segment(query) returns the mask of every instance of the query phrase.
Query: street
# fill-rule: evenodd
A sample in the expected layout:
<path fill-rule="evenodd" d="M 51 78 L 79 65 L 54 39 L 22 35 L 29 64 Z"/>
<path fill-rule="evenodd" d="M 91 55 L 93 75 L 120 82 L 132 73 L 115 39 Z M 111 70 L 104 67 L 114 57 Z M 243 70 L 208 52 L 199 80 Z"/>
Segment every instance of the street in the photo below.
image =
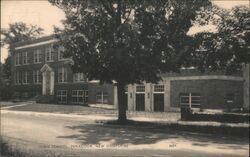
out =
<path fill-rule="evenodd" d="M 96 120 L 109 119 L 114 119 L 115 117 L 84 115 L 75 115 L 63 114 L 13 111 L 7 110 L 1 110 L 1 134 L 10 144 L 15 146 L 19 149 L 32 152 L 40 153 L 49 152 L 57 154 L 63 154 L 63 156 L 146 156 L 184 156 L 207 156 L 248 156 L 249 152 L 248 139 L 228 137 L 215 136 L 204 134 L 192 133 L 169 130 L 159 132 L 150 130 L 144 130 L 137 127 L 132 127 L 113 125 L 109 125 L 100 123 L 96 123 Z"/>

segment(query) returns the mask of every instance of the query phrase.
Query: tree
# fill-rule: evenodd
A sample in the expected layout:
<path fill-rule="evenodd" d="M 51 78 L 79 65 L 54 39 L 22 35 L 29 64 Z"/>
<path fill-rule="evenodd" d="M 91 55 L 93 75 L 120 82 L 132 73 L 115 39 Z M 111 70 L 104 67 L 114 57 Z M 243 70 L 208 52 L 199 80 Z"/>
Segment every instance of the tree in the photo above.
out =
<path fill-rule="evenodd" d="M 9 50 L 9 54 L 5 61 L 5 63 L 1 65 L 1 76 L 0 81 L 1 79 L 0 86 L 1 84 L 0 89 L 1 93 L 0 96 L 4 99 L 9 99 L 11 96 L 11 81 L 10 83 L 11 77 L 11 57 L 12 45 L 17 42 L 25 41 L 34 39 L 42 35 L 43 33 L 43 29 L 34 25 L 28 25 L 22 22 L 19 22 L 10 24 L 8 29 L 2 29 L 1 32 L 1 46 L 3 46 L 7 45 Z"/>
<path fill-rule="evenodd" d="M 64 26 L 64 30 L 56 29 L 56 33 L 62 44 L 66 49 L 65 56 L 73 58 L 73 62 L 72 68 L 74 72 L 82 72 L 86 74 L 89 79 L 98 79 L 102 83 L 115 81 L 118 89 L 118 122 L 126 122 L 126 111 L 124 101 L 125 95 L 124 87 L 129 84 L 147 82 L 156 82 L 160 80 L 159 74 L 168 71 L 176 71 L 185 64 L 183 57 L 190 49 L 189 43 L 192 39 L 187 36 L 187 32 L 192 25 L 192 22 L 195 18 L 197 12 L 201 8 L 212 4 L 207 0 L 202 1 L 192 0 L 184 0 L 180 1 L 172 0 L 160 0 L 162 1 L 146 0 L 141 1 L 133 0 L 80 0 L 71 1 L 65 0 L 49 0 L 52 4 L 57 6 L 63 10 L 66 14 L 66 20 L 63 22 Z"/>
<path fill-rule="evenodd" d="M 1 46 L 6 45 L 6 44 L 9 45 L 13 44 L 17 42 L 25 41 L 34 39 L 42 35 L 43 33 L 43 29 L 35 25 L 28 25 L 22 22 L 17 22 L 15 23 L 9 24 L 9 27 L 10 28 L 1 30 Z M 2 37 L 3 35 L 3 39 Z"/>
<path fill-rule="evenodd" d="M 242 68 L 242 65 L 250 62 L 250 51 L 249 47 L 250 43 L 250 8 L 243 6 L 238 6 L 230 10 L 224 10 L 219 8 L 213 7 L 206 11 L 207 16 L 203 16 L 206 20 L 198 19 L 201 21 L 212 21 L 217 27 L 217 31 L 212 33 L 210 32 L 203 32 L 199 33 L 194 36 L 196 50 L 190 56 L 189 60 L 194 62 L 190 63 L 203 70 L 208 68 L 214 70 L 224 70 L 228 73 L 231 73 Z"/>

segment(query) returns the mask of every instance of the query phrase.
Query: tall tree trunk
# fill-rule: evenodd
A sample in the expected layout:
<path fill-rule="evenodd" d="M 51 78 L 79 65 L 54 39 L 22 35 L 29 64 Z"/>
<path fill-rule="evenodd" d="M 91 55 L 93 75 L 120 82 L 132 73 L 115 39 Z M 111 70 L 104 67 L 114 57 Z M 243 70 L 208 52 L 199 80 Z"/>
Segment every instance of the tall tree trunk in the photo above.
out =
<path fill-rule="evenodd" d="M 125 123 L 127 120 L 126 113 L 125 98 L 125 84 L 119 83 L 118 81 L 117 85 L 118 99 L 118 122 L 121 123 Z"/>

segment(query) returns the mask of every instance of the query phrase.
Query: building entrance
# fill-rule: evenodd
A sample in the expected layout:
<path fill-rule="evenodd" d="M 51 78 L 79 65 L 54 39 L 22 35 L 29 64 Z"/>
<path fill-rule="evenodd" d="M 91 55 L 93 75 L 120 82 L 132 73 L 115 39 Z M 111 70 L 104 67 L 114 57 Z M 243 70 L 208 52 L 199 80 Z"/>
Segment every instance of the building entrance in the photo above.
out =
<path fill-rule="evenodd" d="M 54 93 L 54 72 L 52 68 L 46 64 L 41 68 L 42 76 L 43 76 L 42 83 L 42 91 L 43 95 L 53 95 Z"/>

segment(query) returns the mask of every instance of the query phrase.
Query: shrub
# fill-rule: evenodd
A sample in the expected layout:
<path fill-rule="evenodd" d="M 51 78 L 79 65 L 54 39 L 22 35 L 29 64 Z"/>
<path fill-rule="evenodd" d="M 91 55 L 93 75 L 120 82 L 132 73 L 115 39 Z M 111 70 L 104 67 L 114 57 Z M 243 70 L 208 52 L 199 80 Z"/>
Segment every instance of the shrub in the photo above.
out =
<path fill-rule="evenodd" d="M 224 112 L 220 113 L 216 113 L 198 112 L 194 112 L 189 109 L 181 108 L 181 120 L 188 121 L 213 121 L 229 123 L 249 123 L 249 114 L 239 113 L 228 113 Z"/>

